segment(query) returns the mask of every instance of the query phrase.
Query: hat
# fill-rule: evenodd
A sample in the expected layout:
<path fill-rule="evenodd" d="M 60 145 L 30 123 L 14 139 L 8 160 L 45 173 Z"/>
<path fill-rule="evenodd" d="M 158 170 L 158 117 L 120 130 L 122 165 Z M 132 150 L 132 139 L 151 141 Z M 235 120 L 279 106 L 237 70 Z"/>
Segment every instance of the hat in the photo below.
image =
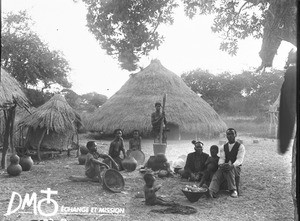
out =
<path fill-rule="evenodd" d="M 192 140 L 192 144 L 194 144 L 196 146 L 198 144 L 204 145 L 203 142 L 202 142 L 198 140 L 199 141 Z"/>

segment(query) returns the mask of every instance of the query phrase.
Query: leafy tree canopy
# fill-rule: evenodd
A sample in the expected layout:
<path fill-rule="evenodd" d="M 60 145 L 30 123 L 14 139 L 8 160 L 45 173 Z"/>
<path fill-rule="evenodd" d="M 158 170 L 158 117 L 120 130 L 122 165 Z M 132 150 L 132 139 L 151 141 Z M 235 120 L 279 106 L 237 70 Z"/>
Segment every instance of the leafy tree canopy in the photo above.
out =
<path fill-rule="evenodd" d="M 290 42 L 296 46 L 296 17 L 297 11 L 296 0 L 246 0 L 242 1 L 234 0 L 147 0 L 143 1 L 135 0 L 81 0 L 87 4 L 88 9 L 87 20 L 89 29 L 100 43 L 102 48 L 106 50 L 108 54 L 118 58 L 122 68 L 131 71 L 136 70 L 138 61 L 142 55 L 146 55 L 152 50 L 159 47 L 164 39 L 162 35 L 158 33 L 157 28 L 160 24 L 173 24 L 173 10 L 181 3 L 183 3 L 186 15 L 192 18 L 196 15 L 203 15 L 212 14 L 215 16 L 212 31 L 224 37 L 219 49 L 226 51 L 231 55 L 235 55 L 238 49 L 238 40 L 251 36 L 263 39 L 261 50 L 259 54 L 262 60 L 261 68 L 272 66 L 273 59 L 282 40 Z"/>
<path fill-rule="evenodd" d="M 272 70 L 271 72 L 264 72 L 260 74 L 254 72 L 246 71 L 237 75 L 233 75 L 229 73 L 223 73 L 218 75 L 214 75 L 206 71 L 199 69 L 196 70 L 190 71 L 181 75 L 182 78 L 185 82 L 194 92 L 198 94 L 215 109 L 218 113 L 234 113 L 237 108 L 244 114 L 258 112 L 263 112 L 267 110 L 270 104 L 272 104 L 278 97 L 283 80 L 283 71 Z"/>
<path fill-rule="evenodd" d="M 41 84 L 43 89 L 49 88 L 54 84 L 58 84 L 65 88 L 70 88 L 71 84 L 67 79 L 67 73 L 71 70 L 67 61 L 61 52 L 55 50 L 51 51 L 46 43 L 44 43 L 36 33 L 31 30 L 32 22 L 25 11 L 22 11 L 17 14 L 8 13 L 3 18 L 1 37 L 1 66 L 11 73 L 25 88 L 31 87 L 35 87 L 39 84 Z"/>

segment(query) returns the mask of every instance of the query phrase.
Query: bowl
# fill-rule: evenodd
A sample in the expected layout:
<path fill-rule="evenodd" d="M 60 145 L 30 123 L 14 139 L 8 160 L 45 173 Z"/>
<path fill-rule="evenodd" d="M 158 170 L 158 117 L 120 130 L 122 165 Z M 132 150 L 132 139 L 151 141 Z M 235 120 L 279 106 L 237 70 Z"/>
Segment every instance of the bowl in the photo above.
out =
<path fill-rule="evenodd" d="M 197 202 L 200 198 L 201 197 L 204 195 L 206 195 L 207 191 L 206 189 L 206 191 L 196 192 L 184 191 L 186 190 L 181 189 L 182 191 L 189 201 L 193 203 L 193 202 Z"/>
<path fill-rule="evenodd" d="M 116 170 L 114 169 L 107 169 L 104 173 L 102 178 L 103 180 L 103 186 L 109 190 L 115 193 L 121 192 L 124 188 L 125 184 L 123 176 Z"/>

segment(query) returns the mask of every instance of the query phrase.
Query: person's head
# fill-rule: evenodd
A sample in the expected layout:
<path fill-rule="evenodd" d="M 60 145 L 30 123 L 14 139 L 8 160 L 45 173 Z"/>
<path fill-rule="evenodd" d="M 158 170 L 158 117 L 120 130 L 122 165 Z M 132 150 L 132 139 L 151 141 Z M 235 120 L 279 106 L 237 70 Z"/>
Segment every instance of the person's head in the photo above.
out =
<path fill-rule="evenodd" d="M 134 130 L 132 134 L 134 138 L 138 138 L 139 136 L 139 130 Z"/>
<path fill-rule="evenodd" d="M 155 105 L 156 111 L 160 111 L 162 106 L 160 102 L 156 102 Z"/>
<path fill-rule="evenodd" d="M 153 186 L 155 181 L 155 176 L 154 178 L 153 174 L 149 173 L 146 173 L 143 178 L 144 178 L 144 180 L 147 186 L 152 187 Z"/>
<path fill-rule="evenodd" d="M 237 134 L 236 130 L 232 128 L 228 128 L 226 131 L 226 136 L 228 140 L 229 143 L 233 143 L 235 142 L 235 138 L 237 135 Z"/>
<path fill-rule="evenodd" d="M 114 129 L 114 133 L 115 137 L 122 137 L 123 133 L 124 132 L 120 129 L 116 129 L 115 131 Z"/>
<path fill-rule="evenodd" d="M 219 149 L 217 145 L 212 145 L 210 148 L 210 153 L 212 157 L 216 157 L 219 151 Z"/>
<path fill-rule="evenodd" d="M 90 152 L 94 152 L 98 149 L 96 149 L 97 145 L 95 141 L 88 141 L 86 145 L 86 146 Z"/>
<path fill-rule="evenodd" d="M 203 151 L 203 144 L 204 146 L 203 142 L 199 141 L 197 141 L 193 140 L 192 143 L 194 144 L 194 148 L 195 152 L 200 153 L 204 152 Z"/>

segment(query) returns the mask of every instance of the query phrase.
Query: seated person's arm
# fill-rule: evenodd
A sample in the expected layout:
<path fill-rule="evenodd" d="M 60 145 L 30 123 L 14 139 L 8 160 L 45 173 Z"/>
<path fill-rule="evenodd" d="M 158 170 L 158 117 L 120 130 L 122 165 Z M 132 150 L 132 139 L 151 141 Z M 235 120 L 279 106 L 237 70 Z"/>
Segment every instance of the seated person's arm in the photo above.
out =
<path fill-rule="evenodd" d="M 92 162 L 101 166 L 104 166 L 108 168 L 110 167 L 106 164 L 96 159 L 92 158 L 91 160 Z"/>

